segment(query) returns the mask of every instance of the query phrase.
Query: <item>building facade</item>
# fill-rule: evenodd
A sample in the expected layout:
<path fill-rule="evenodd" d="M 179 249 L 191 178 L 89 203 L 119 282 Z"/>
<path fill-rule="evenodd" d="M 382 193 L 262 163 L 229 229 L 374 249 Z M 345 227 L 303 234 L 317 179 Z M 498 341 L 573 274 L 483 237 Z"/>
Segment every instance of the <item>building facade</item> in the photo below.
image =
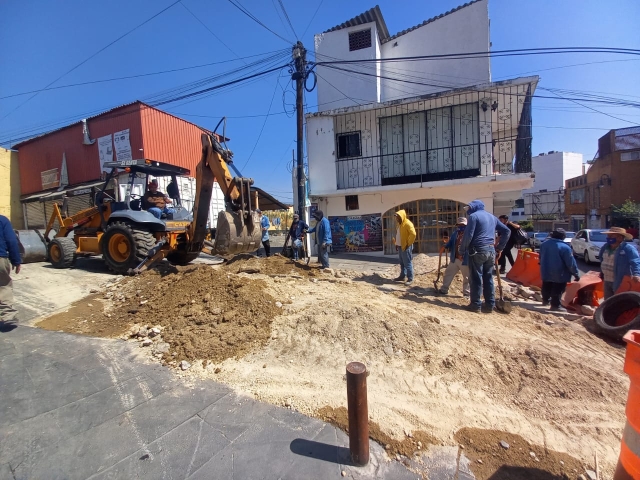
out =
<path fill-rule="evenodd" d="M 460 60 L 447 61 L 452 76 L 460 70 L 468 71 L 464 87 L 442 82 L 419 86 L 419 94 L 398 99 L 384 83 L 383 62 L 376 63 L 381 73 L 372 77 L 353 73 L 342 79 L 338 75 L 326 79 L 324 70 L 318 70 L 318 102 L 320 111 L 306 116 L 309 192 L 312 208 L 322 209 L 329 218 L 334 236 L 334 250 L 395 253 L 393 213 L 403 207 L 417 228 L 416 252 L 433 253 L 439 251 L 442 236 L 453 229 L 457 217 L 464 215 L 463 205 L 474 199 L 482 199 L 488 211 L 498 214 L 509 213 L 523 190 L 532 186 L 531 163 L 531 101 L 539 77 L 528 77 L 491 83 L 488 59 Z M 406 48 L 395 57 L 469 51 L 486 51 L 488 47 L 488 21 L 486 0 L 478 0 L 390 37 L 377 7 L 316 37 L 316 59 L 341 55 L 344 60 L 360 59 L 368 47 L 371 58 L 384 58 L 382 51 Z M 407 41 L 413 39 L 437 38 L 445 32 L 458 32 L 461 40 L 454 47 L 446 42 Z M 437 62 L 422 62 L 420 75 L 443 75 Z M 392 62 L 386 71 L 394 70 L 393 82 L 407 86 L 397 72 L 396 62 Z M 372 34 L 370 43 L 365 34 L 358 44 L 352 35 L 363 31 Z M 343 49 L 328 53 L 328 46 L 342 44 Z M 337 102 L 331 87 L 343 94 Z M 468 77 L 481 79 L 476 84 Z"/>
<path fill-rule="evenodd" d="M 20 229 L 24 228 L 24 224 L 22 210 L 20 202 L 20 176 L 18 162 L 18 155 L 16 151 L 0 148 L 0 213 L 10 219 L 14 229 Z"/>
<path fill-rule="evenodd" d="M 627 128 L 612 130 L 598 140 L 598 156 L 590 164 L 586 173 L 569 179 L 565 181 L 565 211 L 570 219 L 572 229 L 576 231 L 583 228 L 607 228 L 612 226 L 612 207 L 621 205 L 628 199 L 640 204 L 640 126 Z"/>
<path fill-rule="evenodd" d="M 190 177 L 177 179 L 183 205 L 190 210 L 193 206 L 195 195 L 195 172 L 202 155 L 201 134 L 211 132 L 204 128 L 140 102 L 136 101 L 38 137 L 17 144 L 17 161 L 21 173 L 20 180 L 22 212 L 26 228 L 42 228 L 47 222 L 53 210 L 53 205 L 64 200 L 70 215 L 93 205 L 95 191 L 102 185 L 107 173 L 103 166 L 105 162 L 146 158 L 190 169 Z M 215 225 L 219 211 L 224 210 L 224 196 L 219 186 L 215 182 L 209 212 L 209 223 Z M 259 190 L 260 200 L 276 208 L 287 207 Z M 132 193 L 142 195 L 146 187 L 144 178 L 135 179 Z M 170 178 L 158 178 L 160 188 L 165 190 Z M 120 182 L 120 193 L 123 198 L 127 187 L 126 182 Z"/>
<path fill-rule="evenodd" d="M 564 185 L 566 180 L 581 174 L 584 170 L 582 153 L 550 151 L 546 154 L 542 153 L 532 158 L 532 168 L 535 175 L 533 187 L 523 191 L 524 218 L 533 220 L 535 230 L 544 231 L 550 231 L 561 222 L 565 222 L 566 218 L 565 209 L 565 196 Z"/>

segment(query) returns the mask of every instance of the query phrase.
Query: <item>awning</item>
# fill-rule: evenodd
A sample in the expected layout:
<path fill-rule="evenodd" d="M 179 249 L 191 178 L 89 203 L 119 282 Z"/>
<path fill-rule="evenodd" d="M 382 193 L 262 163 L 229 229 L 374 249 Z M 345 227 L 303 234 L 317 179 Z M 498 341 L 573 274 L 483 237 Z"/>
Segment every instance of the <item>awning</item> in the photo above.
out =
<path fill-rule="evenodd" d="M 22 196 L 20 200 L 23 203 L 27 203 L 39 201 L 43 202 L 66 196 L 73 196 L 90 193 L 91 188 L 101 186 L 105 183 L 101 180 L 94 180 L 66 187 L 62 189 L 49 190 Z"/>
<path fill-rule="evenodd" d="M 289 210 L 290 206 L 279 201 L 275 198 L 263 190 L 257 187 L 251 187 L 252 191 L 258 191 L 258 201 L 260 209 L 265 211 L 270 210 Z"/>

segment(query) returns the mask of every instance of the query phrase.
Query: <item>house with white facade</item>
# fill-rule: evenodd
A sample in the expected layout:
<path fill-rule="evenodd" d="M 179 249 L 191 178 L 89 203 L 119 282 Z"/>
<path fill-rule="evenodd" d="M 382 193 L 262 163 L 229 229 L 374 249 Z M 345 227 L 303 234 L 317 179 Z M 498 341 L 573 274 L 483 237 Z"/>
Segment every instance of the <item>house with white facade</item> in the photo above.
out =
<path fill-rule="evenodd" d="M 378 6 L 314 37 L 318 82 L 318 112 L 306 114 L 309 198 L 313 208 L 322 209 L 331 222 L 335 251 L 396 253 L 392 240 L 395 235 L 394 212 L 404 208 L 417 229 L 415 252 L 434 253 L 439 250 L 442 237 L 453 230 L 457 217 L 464 215 L 463 206 L 473 199 L 482 199 L 488 211 L 497 215 L 509 212 L 523 190 L 533 186 L 531 163 L 531 100 L 538 82 L 538 76 L 491 82 L 490 58 L 486 55 L 460 56 L 455 54 L 488 51 L 490 46 L 487 0 L 476 0 L 391 36 Z M 430 59 L 412 59 L 426 56 Z"/>
<path fill-rule="evenodd" d="M 552 151 L 542 153 L 532 158 L 532 169 L 535 175 L 533 187 L 523 191 L 524 218 L 533 219 L 536 230 L 549 231 L 559 222 L 564 222 L 565 218 L 565 181 L 580 175 L 584 173 L 583 155 L 579 153 Z M 521 219 L 512 215 L 514 221 Z"/>

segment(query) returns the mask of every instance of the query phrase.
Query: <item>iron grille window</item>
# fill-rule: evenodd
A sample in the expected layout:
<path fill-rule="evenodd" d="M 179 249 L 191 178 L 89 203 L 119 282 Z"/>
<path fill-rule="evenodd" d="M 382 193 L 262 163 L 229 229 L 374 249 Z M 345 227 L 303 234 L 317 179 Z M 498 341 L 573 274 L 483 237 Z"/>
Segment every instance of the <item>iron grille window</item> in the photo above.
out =
<path fill-rule="evenodd" d="M 358 195 L 347 195 L 346 197 L 345 195 L 345 201 L 346 209 L 347 211 L 354 210 L 359 210 Z"/>
<path fill-rule="evenodd" d="M 371 35 L 371 29 L 363 30 L 349 33 L 349 51 L 354 51 L 371 47 L 372 46 Z"/>
<path fill-rule="evenodd" d="M 355 132 L 351 133 L 345 134 L 340 134 L 337 136 L 338 150 L 338 158 L 341 159 L 341 158 L 360 157 L 361 155 L 361 137 L 360 132 Z"/>

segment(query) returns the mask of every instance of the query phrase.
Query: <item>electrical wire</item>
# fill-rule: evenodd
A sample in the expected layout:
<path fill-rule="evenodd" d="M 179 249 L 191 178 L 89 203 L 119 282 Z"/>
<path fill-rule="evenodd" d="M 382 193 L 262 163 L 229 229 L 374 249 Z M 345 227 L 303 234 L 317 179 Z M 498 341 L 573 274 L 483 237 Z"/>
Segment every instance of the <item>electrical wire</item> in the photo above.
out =
<path fill-rule="evenodd" d="M 288 14 L 286 10 L 282 0 L 278 0 L 278 2 L 283 12 L 288 24 L 290 28 L 297 40 L 299 40 L 299 38 L 296 33 Z"/>
<path fill-rule="evenodd" d="M 143 22 L 139 24 L 132 29 L 126 32 L 82 61 L 61 75 L 44 87 L 44 88 L 48 88 L 67 75 L 86 63 L 93 58 L 136 30 L 154 19 L 180 2 L 182 0 L 177 0 L 172 3 Z M 0 122 L 34 98 L 40 93 L 37 92 L 16 107 L 0 119 Z"/>
<path fill-rule="evenodd" d="M 261 137 L 267 122 L 273 103 L 278 87 L 278 83 L 276 80 L 276 85 L 272 96 L 267 114 L 265 118 L 258 136 L 252 150 L 244 164 L 241 170 L 244 170 L 247 165 L 251 159 L 256 149 Z"/>
<path fill-rule="evenodd" d="M 293 42 L 283 37 L 268 27 L 252 14 L 243 6 L 240 4 L 239 0 L 228 0 L 229 2 L 244 14 L 258 24 L 282 40 L 289 44 L 293 45 Z"/>
<path fill-rule="evenodd" d="M 319 4 L 309 22 L 302 35 L 302 39 L 305 36 L 308 30 L 316 16 L 324 0 L 320 0 Z"/>
<path fill-rule="evenodd" d="M 182 0 L 180 0 L 181 5 L 201 24 L 204 28 L 236 57 L 239 57 L 237 53 L 236 53 L 220 38 L 216 34 L 197 16 L 188 8 Z"/>

